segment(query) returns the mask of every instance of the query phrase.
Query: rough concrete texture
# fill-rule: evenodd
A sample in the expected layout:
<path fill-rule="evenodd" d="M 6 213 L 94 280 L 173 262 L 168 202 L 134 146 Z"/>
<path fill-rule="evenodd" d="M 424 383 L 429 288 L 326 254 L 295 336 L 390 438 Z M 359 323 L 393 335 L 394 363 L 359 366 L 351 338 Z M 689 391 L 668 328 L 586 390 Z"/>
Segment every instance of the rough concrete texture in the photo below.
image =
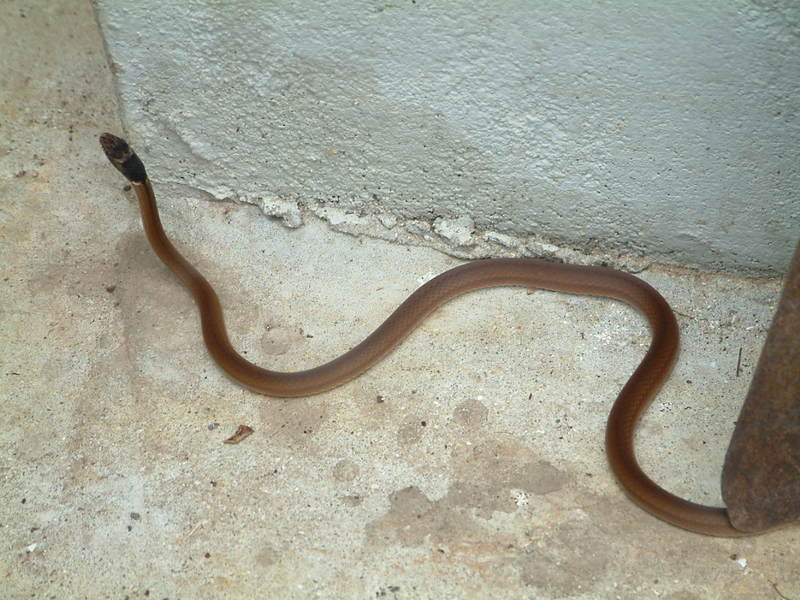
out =
<path fill-rule="evenodd" d="M 793 0 L 734 0 L 727 2 L 553 3 L 518 0 L 484 3 L 401 0 L 394 2 L 321 0 L 314 2 L 180 2 L 98 0 L 98 13 L 116 71 L 129 132 L 154 163 L 152 174 L 178 194 L 250 202 L 298 227 L 307 209 L 345 230 L 388 239 L 428 244 L 458 256 L 540 255 L 543 244 L 559 244 L 625 267 L 633 257 L 769 277 L 784 273 L 800 230 L 800 167 L 796 158 L 800 125 L 795 99 L 800 95 L 800 17 Z"/>
<path fill-rule="evenodd" d="M 0 228 L 0 340 L 0 404 L 4 426 L 0 435 L 0 595 L 4 598 L 316 598 L 743 599 L 800 597 L 800 533 L 796 527 L 750 539 L 714 539 L 683 532 L 652 518 L 627 501 L 609 473 L 603 451 L 603 427 L 611 403 L 644 351 L 648 337 L 644 321 L 618 302 L 504 288 L 470 295 L 443 308 L 388 359 L 356 381 L 317 398 L 283 401 L 253 395 L 226 379 L 205 353 L 192 300 L 148 249 L 130 192 L 102 155 L 95 138 L 104 130 L 121 132 L 111 77 L 90 5 L 82 0 L 5 2 L 0 21 Z M 439 252 L 331 232 L 329 224 L 310 215 L 307 226 L 292 231 L 251 206 L 167 192 L 158 178 L 164 223 L 178 245 L 218 286 L 235 345 L 256 361 L 282 370 L 307 366 L 336 355 L 365 335 L 416 286 L 458 261 Z M 638 444 L 645 469 L 670 490 L 702 502 L 718 503 L 723 456 L 777 298 L 779 282 L 651 268 L 640 274 L 671 299 L 685 339 L 676 372 L 645 418 Z M 159 178 L 168 171 L 152 145 L 139 149 Z M 256 432 L 237 446 L 222 443 L 242 423 Z"/>

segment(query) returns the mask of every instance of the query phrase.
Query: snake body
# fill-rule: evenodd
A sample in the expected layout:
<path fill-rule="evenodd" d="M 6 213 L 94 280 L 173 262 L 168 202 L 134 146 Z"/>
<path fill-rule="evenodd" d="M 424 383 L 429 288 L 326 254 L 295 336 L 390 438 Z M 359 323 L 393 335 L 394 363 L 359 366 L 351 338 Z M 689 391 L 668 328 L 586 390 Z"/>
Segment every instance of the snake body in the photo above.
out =
<path fill-rule="evenodd" d="M 318 367 L 298 372 L 276 372 L 259 367 L 242 357 L 233 347 L 227 335 L 221 304 L 212 286 L 174 247 L 162 227 L 152 186 L 141 161 L 123 139 L 104 133 L 99 140 L 109 160 L 133 185 L 138 199 L 144 228 L 151 246 L 162 261 L 190 291 L 199 309 L 205 345 L 216 363 L 235 381 L 255 392 L 276 397 L 296 397 L 317 394 L 341 385 L 362 373 L 383 358 L 434 310 L 454 297 L 478 289 L 497 286 L 521 286 L 584 295 L 610 297 L 631 305 L 647 318 L 652 332 L 651 344 L 645 356 L 618 396 L 609 415 L 606 433 L 606 449 L 610 467 L 628 496 L 643 509 L 671 524 L 701 534 L 731 537 L 749 535 L 732 527 L 725 509 L 696 504 L 676 496 L 657 485 L 640 468 L 634 453 L 634 431 L 639 418 L 669 375 L 678 352 L 679 332 L 673 311 L 657 290 L 633 275 L 602 267 L 556 264 L 534 259 L 491 259 L 475 261 L 448 270 L 423 285 L 404 301 L 372 334 L 346 353 Z"/>

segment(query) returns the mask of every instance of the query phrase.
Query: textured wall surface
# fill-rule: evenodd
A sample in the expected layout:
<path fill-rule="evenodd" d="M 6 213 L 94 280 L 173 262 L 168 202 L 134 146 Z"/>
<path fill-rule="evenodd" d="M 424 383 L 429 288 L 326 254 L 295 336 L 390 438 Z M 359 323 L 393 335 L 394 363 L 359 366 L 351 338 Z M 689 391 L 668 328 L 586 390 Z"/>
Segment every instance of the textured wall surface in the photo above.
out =
<path fill-rule="evenodd" d="M 337 228 L 403 241 L 425 240 L 462 256 L 547 253 L 547 242 L 610 258 L 645 255 L 656 261 L 771 275 L 783 273 L 800 232 L 800 180 L 796 149 L 800 140 L 796 98 L 800 90 L 800 13 L 789 0 L 719 2 L 706 5 L 678 2 L 552 4 L 524 0 L 483 3 L 420 0 L 214 3 L 99 0 L 96 11 L 115 65 L 128 131 L 159 185 L 177 184 L 170 192 L 249 201 L 299 227 L 307 210 L 326 218 Z"/>

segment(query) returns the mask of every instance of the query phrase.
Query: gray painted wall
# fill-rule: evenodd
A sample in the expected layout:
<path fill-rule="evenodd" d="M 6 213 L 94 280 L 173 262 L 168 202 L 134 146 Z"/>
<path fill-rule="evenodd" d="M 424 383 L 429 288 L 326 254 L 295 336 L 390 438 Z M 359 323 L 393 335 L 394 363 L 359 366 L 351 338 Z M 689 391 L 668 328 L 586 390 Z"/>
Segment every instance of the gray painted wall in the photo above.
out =
<path fill-rule="evenodd" d="M 463 256 L 590 253 L 615 263 L 635 263 L 636 258 L 764 275 L 781 274 L 800 235 L 800 178 L 798 168 L 800 61 L 800 10 L 792 0 L 593 2 L 559 3 L 527 0 L 483 2 L 418 0 L 183 2 L 99 0 L 96 11 L 115 67 L 129 132 L 158 186 L 171 193 L 253 202 L 296 227 L 312 212 L 343 230 L 414 243 L 429 243 Z"/>

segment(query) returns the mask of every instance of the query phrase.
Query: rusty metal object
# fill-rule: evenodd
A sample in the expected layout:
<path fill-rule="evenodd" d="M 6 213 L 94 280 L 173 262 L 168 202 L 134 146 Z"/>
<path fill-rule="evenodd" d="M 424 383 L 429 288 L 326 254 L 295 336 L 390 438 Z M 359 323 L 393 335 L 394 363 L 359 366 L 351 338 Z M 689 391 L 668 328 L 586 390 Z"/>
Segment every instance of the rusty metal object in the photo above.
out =
<path fill-rule="evenodd" d="M 722 492 L 732 525 L 741 531 L 758 532 L 800 519 L 800 245 L 798 245 L 791 263 L 778 306 L 769 331 L 751 384 L 726 456 L 722 479 Z"/>

